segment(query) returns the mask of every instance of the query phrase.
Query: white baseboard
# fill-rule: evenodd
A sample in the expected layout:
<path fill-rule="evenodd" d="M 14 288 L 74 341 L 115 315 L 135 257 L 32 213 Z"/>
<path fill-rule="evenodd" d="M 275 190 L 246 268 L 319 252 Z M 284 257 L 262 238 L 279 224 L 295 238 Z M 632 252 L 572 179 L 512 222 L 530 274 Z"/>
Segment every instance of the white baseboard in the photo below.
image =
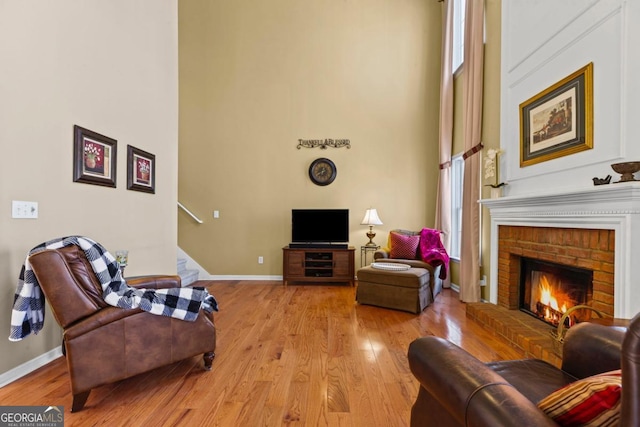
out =
<path fill-rule="evenodd" d="M 32 372 L 41 367 L 62 356 L 62 350 L 61 345 L 51 350 L 4 373 L 0 375 L 0 388 Z"/>
<path fill-rule="evenodd" d="M 451 290 L 456 291 L 454 292 L 460 293 L 460 289 L 459 285 L 453 284 L 452 282 L 451 286 Z M 481 302 L 485 303 L 488 302 L 488 301 L 482 298 L 481 297 Z"/>
<path fill-rule="evenodd" d="M 460 293 L 460 289 L 459 285 L 457 285 L 453 283 L 451 283 L 451 289 L 456 292 L 459 293 Z M 485 303 L 489 301 L 486 300 L 481 298 L 481 302 Z"/>
<path fill-rule="evenodd" d="M 200 279 L 203 280 L 243 280 L 266 281 L 283 281 L 283 275 L 258 276 L 260 275 L 209 275 L 207 279 Z"/>

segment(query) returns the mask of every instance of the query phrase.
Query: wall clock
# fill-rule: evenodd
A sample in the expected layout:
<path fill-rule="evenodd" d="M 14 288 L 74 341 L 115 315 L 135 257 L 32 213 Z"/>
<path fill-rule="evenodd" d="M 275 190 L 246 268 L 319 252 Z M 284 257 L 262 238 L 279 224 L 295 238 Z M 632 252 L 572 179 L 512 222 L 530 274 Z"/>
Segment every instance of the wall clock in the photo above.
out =
<path fill-rule="evenodd" d="M 312 162 L 309 168 L 309 176 L 312 182 L 317 185 L 324 186 L 331 184 L 335 179 L 337 174 L 337 170 L 335 164 L 330 160 L 326 158 L 318 158 Z"/>

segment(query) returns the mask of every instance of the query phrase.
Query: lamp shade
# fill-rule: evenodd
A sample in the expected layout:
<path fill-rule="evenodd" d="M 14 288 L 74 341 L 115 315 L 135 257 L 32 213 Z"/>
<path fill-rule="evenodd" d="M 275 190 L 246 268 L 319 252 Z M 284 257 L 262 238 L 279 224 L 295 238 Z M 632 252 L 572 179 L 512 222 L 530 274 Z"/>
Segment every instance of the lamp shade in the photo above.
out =
<path fill-rule="evenodd" d="M 377 213 L 377 210 L 372 208 L 373 209 L 367 209 L 365 213 L 364 217 L 361 223 L 361 225 L 381 225 L 383 224 L 379 217 Z"/>

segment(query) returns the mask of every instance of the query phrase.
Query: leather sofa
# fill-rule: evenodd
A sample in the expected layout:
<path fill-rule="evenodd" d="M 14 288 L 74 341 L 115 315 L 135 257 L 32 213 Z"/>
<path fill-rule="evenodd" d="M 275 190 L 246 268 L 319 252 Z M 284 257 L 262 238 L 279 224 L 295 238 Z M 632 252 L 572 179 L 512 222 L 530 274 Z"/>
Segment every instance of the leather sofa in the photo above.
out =
<path fill-rule="evenodd" d="M 138 309 L 124 309 L 108 305 L 102 298 L 102 289 L 82 249 L 74 244 L 55 250 L 47 250 L 30 255 L 29 261 L 56 320 L 63 329 L 63 349 L 67 363 L 73 397 L 72 412 L 82 410 L 92 388 L 111 383 L 203 353 L 205 370 L 211 369 L 216 343 L 216 334 L 212 315 L 201 310 L 196 321 L 192 322 L 149 313 Z M 150 289 L 159 289 L 180 287 L 180 276 L 155 275 L 127 279 L 128 286 Z"/>
<path fill-rule="evenodd" d="M 540 400 L 560 388 L 580 379 L 622 368 L 621 426 L 640 426 L 640 314 L 631 321 L 628 329 L 593 323 L 581 323 L 569 329 L 564 340 L 562 365 L 558 368 L 541 360 L 531 359 L 483 363 L 459 347 L 443 339 L 435 337 L 422 337 L 411 343 L 408 352 L 410 369 L 421 385 L 411 413 L 411 426 L 436 426 L 440 427 L 457 426 L 557 426 L 556 422 L 546 415 L 537 405 Z"/>

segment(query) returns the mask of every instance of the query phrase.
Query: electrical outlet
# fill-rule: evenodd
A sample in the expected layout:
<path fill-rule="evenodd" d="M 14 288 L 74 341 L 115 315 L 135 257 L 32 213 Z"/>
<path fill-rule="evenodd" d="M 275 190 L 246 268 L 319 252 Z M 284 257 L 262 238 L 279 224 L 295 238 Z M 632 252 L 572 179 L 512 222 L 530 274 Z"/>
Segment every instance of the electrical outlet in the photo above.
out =
<path fill-rule="evenodd" d="M 31 219 L 38 219 L 38 202 L 22 201 L 12 201 L 12 218 Z"/>
<path fill-rule="evenodd" d="M 213 213 L 213 218 L 217 218 L 215 219 L 219 218 L 219 212 L 218 210 L 214 210 Z"/>
<path fill-rule="evenodd" d="M 480 281 L 479 280 L 479 284 L 481 287 L 486 286 L 486 275 L 483 275 Z"/>
<path fill-rule="evenodd" d="M 259 256 L 258 259 L 258 264 L 262 264 L 264 263 L 264 259 L 263 256 Z"/>

